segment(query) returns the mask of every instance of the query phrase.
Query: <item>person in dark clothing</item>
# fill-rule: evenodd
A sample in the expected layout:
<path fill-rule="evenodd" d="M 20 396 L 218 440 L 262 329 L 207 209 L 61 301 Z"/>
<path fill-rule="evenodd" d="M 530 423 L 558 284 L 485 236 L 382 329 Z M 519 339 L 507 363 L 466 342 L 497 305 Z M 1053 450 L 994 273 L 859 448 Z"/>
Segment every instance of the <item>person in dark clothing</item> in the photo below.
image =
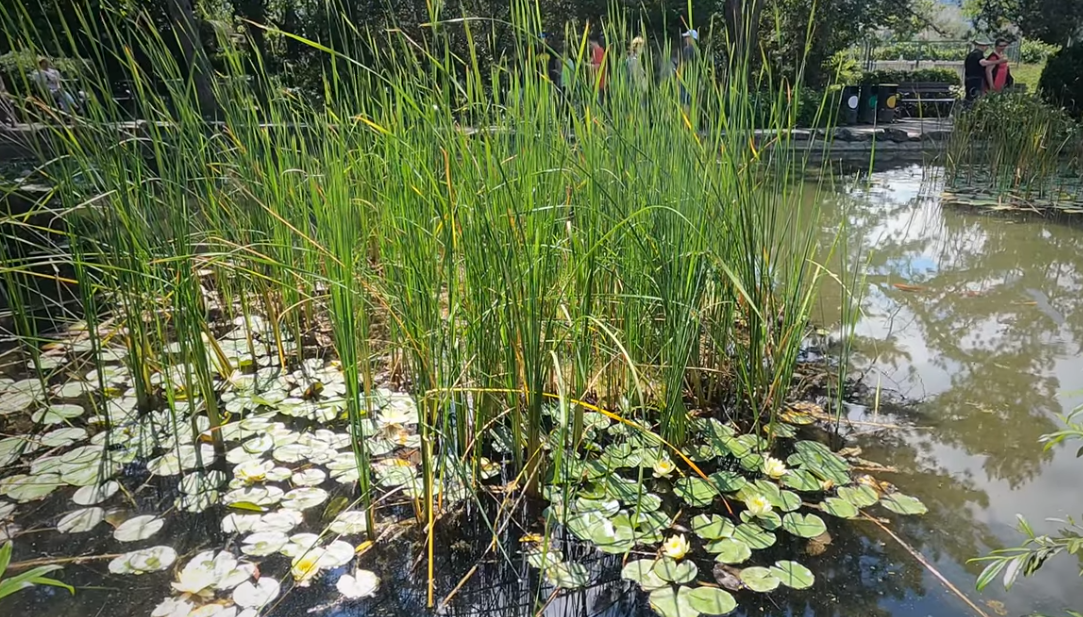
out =
<path fill-rule="evenodd" d="M 989 46 L 988 41 L 974 40 L 972 50 L 967 56 L 964 63 L 965 71 L 964 85 L 965 89 L 965 99 L 967 104 L 971 104 L 980 96 L 984 89 L 986 74 L 984 62 Z"/>

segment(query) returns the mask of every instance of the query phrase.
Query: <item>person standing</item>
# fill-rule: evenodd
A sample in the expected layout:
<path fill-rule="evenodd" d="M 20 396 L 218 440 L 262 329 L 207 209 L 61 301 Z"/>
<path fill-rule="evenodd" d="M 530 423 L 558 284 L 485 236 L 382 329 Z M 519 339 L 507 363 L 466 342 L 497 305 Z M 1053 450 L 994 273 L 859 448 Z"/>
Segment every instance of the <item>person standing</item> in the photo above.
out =
<path fill-rule="evenodd" d="M 986 73 L 984 62 L 990 45 L 988 41 L 976 39 L 972 41 L 973 48 L 966 57 L 964 64 L 964 74 L 965 100 L 967 105 L 972 105 L 985 89 Z"/>
<path fill-rule="evenodd" d="M 698 30 L 690 29 L 682 34 L 683 45 L 678 57 L 677 75 L 680 86 L 680 103 L 687 108 L 691 103 L 691 96 L 687 87 L 687 81 L 693 77 L 694 69 L 690 69 L 695 65 L 699 57 L 698 43 L 699 39 Z"/>
<path fill-rule="evenodd" d="M 594 85 L 598 93 L 599 100 L 604 99 L 605 90 L 607 85 L 606 64 L 606 50 L 602 44 L 600 36 L 596 35 L 591 38 L 589 42 L 591 54 L 591 66 Z"/>
<path fill-rule="evenodd" d="M 644 100 L 649 86 L 648 70 L 645 64 L 646 60 L 645 55 L 646 42 L 645 38 L 641 36 L 637 36 L 631 42 L 628 56 L 626 60 L 626 64 L 628 80 L 636 97 Z"/>
<path fill-rule="evenodd" d="M 38 86 L 52 98 L 53 102 L 57 105 L 66 113 L 72 113 L 74 106 L 74 99 L 64 90 L 62 74 L 45 58 L 40 58 L 38 65 L 39 69 L 35 72 L 34 79 Z"/>
<path fill-rule="evenodd" d="M 9 99 L 9 95 L 4 81 L 2 75 L 0 75 L 0 125 L 5 125 L 16 126 L 16 116 L 14 108 Z"/>
<path fill-rule="evenodd" d="M 1004 39 L 997 39 L 993 53 L 983 62 L 986 68 L 987 86 L 988 90 L 996 92 L 1001 92 L 1006 88 L 1014 84 L 1014 80 L 1011 75 L 1008 58 L 1006 56 L 1006 52 L 1009 42 Z"/>

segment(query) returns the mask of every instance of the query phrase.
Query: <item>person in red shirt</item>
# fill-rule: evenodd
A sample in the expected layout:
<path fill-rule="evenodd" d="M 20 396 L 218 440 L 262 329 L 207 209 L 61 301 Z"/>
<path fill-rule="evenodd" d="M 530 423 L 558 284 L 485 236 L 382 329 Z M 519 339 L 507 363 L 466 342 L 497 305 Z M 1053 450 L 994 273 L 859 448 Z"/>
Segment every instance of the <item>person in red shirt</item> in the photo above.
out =
<path fill-rule="evenodd" d="M 597 35 L 590 39 L 589 43 L 591 54 L 591 62 L 592 74 L 595 84 L 600 94 L 605 91 L 607 81 L 606 66 L 606 50 L 602 45 Z"/>

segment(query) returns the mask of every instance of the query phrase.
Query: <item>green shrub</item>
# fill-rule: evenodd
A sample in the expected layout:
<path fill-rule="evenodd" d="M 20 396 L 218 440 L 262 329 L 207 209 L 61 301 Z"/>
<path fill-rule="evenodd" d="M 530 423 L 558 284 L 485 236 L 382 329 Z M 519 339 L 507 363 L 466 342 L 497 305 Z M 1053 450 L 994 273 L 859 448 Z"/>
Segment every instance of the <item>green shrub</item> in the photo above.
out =
<path fill-rule="evenodd" d="M 876 60 L 891 61 L 900 59 L 914 61 L 919 60 L 942 61 L 962 61 L 969 51 L 969 46 L 965 43 L 952 43 L 938 44 L 907 42 L 877 47 L 873 51 L 873 58 Z"/>
<path fill-rule="evenodd" d="M 863 73 L 861 80 L 861 84 L 870 84 L 920 82 L 929 82 L 946 83 L 950 85 L 962 85 L 957 71 L 951 69 L 937 68 L 927 68 L 908 71 L 883 70 Z"/>
<path fill-rule="evenodd" d="M 1049 57 L 1061 50 L 1061 46 L 1049 44 L 1038 40 L 1024 39 L 1021 44 L 1020 51 L 1020 58 L 1022 63 L 1029 64 L 1039 64 L 1046 61 Z"/>
<path fill-rule="evenodd" d="M 1079 70 L 1083 65 L 1083 45 L 1076 45 L 1061 50 L 1050 57 L 1039 81 L 1039 88 L 1047 101 L 1063 108 L 1074 117 L 1083 119 L 1083 79 Z"/>

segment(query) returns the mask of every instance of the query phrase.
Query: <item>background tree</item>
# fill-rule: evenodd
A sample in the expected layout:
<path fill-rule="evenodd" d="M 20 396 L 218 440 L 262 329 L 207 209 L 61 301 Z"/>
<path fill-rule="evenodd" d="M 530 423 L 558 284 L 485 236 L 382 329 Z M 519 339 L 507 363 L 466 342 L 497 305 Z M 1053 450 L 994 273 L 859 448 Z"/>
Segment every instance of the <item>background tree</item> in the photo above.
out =
<path fill-rule="evenodd" d="M 964 7 L 974 23 L 976 29 L 991 32 L 1003 31 L 1014 25 L 1025 37 L 1038 39 L 1051 44 L 1067 46 L 1083 37 L 1083 0 L 966 0 Z"/>

